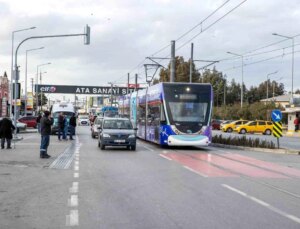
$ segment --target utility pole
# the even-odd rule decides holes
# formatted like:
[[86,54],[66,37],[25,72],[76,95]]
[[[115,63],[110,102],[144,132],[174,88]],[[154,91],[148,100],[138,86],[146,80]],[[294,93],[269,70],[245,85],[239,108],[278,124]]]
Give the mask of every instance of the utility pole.
[[170,81],[171,83],[175,81],[175,74],[176,68],[175,64],[176,66],[175,53],[175,41],[173,41],[175,40],[171,41],[171,59],[170,74]]
[[192,83],[192,79],[193,69],[193,52],[194,46],[192,42],[191,45],[191,51],[190,66],[190,76],[189,80],[191,80],[188,82]]
[[130,73],[128,73],[127,87],[127,95],[129,92],[129,87],[130,77]]
[[31,78],[31,83],[32,89],[32,93],[33,95],[34,87],[34,80],[35,79]]
[[138,78],[138,74],[135,74],[135,91],[137,91],[137,84]]
[[227,84],[227,80],[225,76],[224,79],[224,108],[226,105],[226,92]]
[[111,81],[110,85],[111,83],[111,106],[112,108],[113,100],[113,96],[112,91],[113,87],[113,83]]

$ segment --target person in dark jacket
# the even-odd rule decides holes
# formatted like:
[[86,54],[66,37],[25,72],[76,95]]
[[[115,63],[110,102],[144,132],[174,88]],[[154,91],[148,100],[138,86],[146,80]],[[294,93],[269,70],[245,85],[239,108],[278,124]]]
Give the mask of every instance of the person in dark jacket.
[[64,116],[63,113],[60,113],[59,117],[58,115],[58,140],[61,140],[61,136],[62,134],[62,138],[65,139],[66,139],[65,130],[64,132],[65,125],[65,121],[66,121]]
[[74,140],[73,137],[74,134],[75,136],[76,121],[75,112],[70,119],[69,122],[69,129],[70,133],[69,136],[70,140]]
[[38,132],[40,133],[41,132],[40,129],[40,121],[42,117],[40,113],[39,114],[36,119]]
[[0,122],[0,129],[1,145],[1,149],[4,149],[5,141],[6,139],[7,145],[7,149],[11,149],[11,143],[12,135],[12,131],[15,130],[15,126],[13,125],[11,120],[9,118],[5,117]]
[[46,153],[50,142],[51,129],[51,125],[53,125],[53,120],[50,115],[50,112],[45,110],[44,115],[41,120],[41,139],[40,154],[40,158],[47,158],[52,157]]

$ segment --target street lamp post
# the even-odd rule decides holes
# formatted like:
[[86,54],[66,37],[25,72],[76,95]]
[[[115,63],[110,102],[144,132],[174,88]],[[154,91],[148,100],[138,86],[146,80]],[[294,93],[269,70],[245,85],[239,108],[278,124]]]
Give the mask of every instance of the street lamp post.
[[[49,65],[52,63],[48,62],[50,63],[46,63],[38,65],[37,66],[36,81],[36,86],[38,83],[38,79],[39,67],[47,65]],[[36,88],[35,94],[36,100],[36,112],[38,112],[38,94],[37,85]]]
[[[40,111],[42,111],[42,103],[43,99],[42,101],[42,96],[43,94],[41,90],[40,95],[40,100],[41,106],[40,107]],[[42,84],[42,74],[48,73],[46,72],[44,72],[42,73],[40,70],[40,84]]]
[[266,93],[266,99],[268,99],[268,90],[269,92],[268,88],[268,84],[269,76],[277,73],[279,71],[277,71],[267,74],[267,93],[266,91],[267,95]]
[[12,52],[11,57],[12,55],[11,60],[11,74],[10,89],[9,87],[10,91],[10,97],[9,95],[10,99],[9,99],[10,101],[10,118],[12,115],[12,109],[13,93],[13,79],[14,81],[13,77],[14,73],[13,73],[14,57],[14,33],[15,33],[28,30],[34,29],[37,27],[29,27],[31,28],[22,29],[13,31],[12,34]]
[[27,116],[27,60],[28,52],[37,50],[44,49],[44,47],[39,47],[41,48],[38,48],[26,50],[26,57],[25,72],[25,116]]
[[243,71],[244,73],[243,68],[244,64],[243,55],[238,54],[230,52],[226,52],[229,54],[230,54],[241,57],[242,63],[242,69],[241,67],[242,71],[242,78],[241,93],[241,107],[243,107],[243,84],[244,86],[243,77]]
[[294,76],[294,37],[288,36],[283,35],[275,33],[272,33],[272,35],[283,37],[289,39],[293,40],[292,41],[292,87],[291,92],[292,100],[293,102],[293,86],[294,82],[293,84],[294,78],[293,80]]

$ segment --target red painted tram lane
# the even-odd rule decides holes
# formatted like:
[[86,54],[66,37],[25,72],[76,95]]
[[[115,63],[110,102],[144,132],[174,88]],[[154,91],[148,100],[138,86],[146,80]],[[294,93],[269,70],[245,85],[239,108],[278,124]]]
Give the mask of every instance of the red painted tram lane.
[[225,154],[223,155],[224,157],[239,161],[257,166],[263,168],[277,172],[287,175],[295,176],[296,177],[300,177],[300,170],[294,169],[279,165],[269,162],[263,161],[253,158],[237,154],[232,154],[228,153],[230,154]]
[[251,177],[260,178],[289,178],[285,176],[278,173],[272,172],[243,163],[224,158],[219,156],[208,154],[189,154],[190,157],[211,163],[211,164],[219,166],[234,172],[240,174]]
[[211,177],[238,177],[238,175],[232,173],[218,168],[208,163],[195,159],[192,158],[183,154],[173,153],[168,153],[163,155],[166,157],[175,161],[189,168],[206,176]]

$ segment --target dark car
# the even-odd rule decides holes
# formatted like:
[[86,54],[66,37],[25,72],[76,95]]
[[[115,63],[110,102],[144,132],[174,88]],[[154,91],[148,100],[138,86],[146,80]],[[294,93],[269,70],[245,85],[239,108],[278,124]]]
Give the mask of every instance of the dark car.
[[19,122],[27,124],[27,127],[37,128],[37,120],[36,122],[37,117],[35,116],[26,116],[28,117],[23,117],[17,120],[19,121]]
[[223,121],[219,120],[213,119],[211,123],[213,131],[214,130],[220,130],[220,126],[222,122]]
[[136,150],[136,129],[133,129],[133,127],[129,119],[123,118],[104,118],[102,122],[102,125],[97,129],[99,129],[98,140],[98,147],[104,150],[106,146],[125,146],[128,148],[126,149]]
[[93,121],[93,125],[91,122],[91,134],[92,138],[96,138],[98,136],[99,130],[98,128],[101,127],[102,121],[103,121],[103,117],[98,117]]

